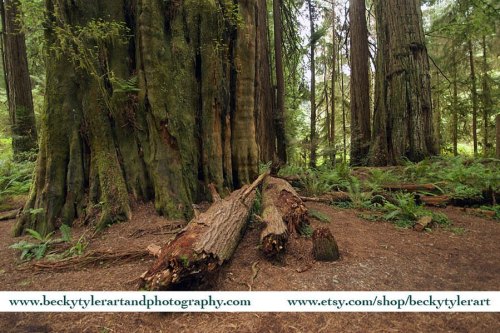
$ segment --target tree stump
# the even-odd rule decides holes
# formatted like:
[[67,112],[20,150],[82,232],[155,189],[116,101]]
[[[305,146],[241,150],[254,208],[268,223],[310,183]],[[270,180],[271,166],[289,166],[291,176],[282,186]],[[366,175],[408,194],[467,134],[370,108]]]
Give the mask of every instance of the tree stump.
[[313,241],[313,255],[315,260],[320,261],[334,261],[338,260],[340,256],[338,246],[336,242],[334,237],[329,229],[325,227],[315,230],[312,237]]

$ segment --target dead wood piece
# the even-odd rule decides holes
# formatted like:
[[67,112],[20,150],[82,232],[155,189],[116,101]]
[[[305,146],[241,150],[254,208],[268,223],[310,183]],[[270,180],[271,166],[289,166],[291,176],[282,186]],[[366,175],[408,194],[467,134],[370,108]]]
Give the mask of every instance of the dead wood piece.
[[210,192],[212,199],[213,202],[216,202],[222,200],[214,184],[212,183],[208,185],[208,188]]
[[430,216],[423,216],[418,220],[414,226],[414,230],[421,232],[423,231],[431,225],[432,221],[432,217]]
[[395,184],[393,185],[384,185],[383,188],[384,190],[393,191],[410,191],[408,192],[415,191],[434,191],[438,189],[434,184]]
[[313,202],[317,202],[331,204],[329,203],[340,202],[347,202],[351,201],[351,198],[349,194],[345,192],[339,191],[335,192],[330,192],[317,197],[300,197],[302,201]]
[[468,214],[484,217],[490,218],[494,218],[496,214],[496,212],[482,209],[474,208],[465,208],[465,212]]
[[334,237],[329,229],[325,227],[315,230],[312,237],[313,241],[313,255],[315,260],[320,261],[333,261],[338,260],[340,256],[338,246],[336,242]]
[[0,215],[0,221],[9,220],[17,218],[19,211],[20,210],[14,210],[1,214]]
[[428,206],[444,207],[445,206],[450,202],[450,197],[445,195],[441,196],[420,196],[420,198],[421,202]]
[[149,244],[147,248],[148,253],[152,255],[152,256],[159,257],[161,253],[161,247],[159,245],[153,244]]
[[298,195],[291,185],[286,181],[280,178],[268,177],[263,185],[262,200],[263,211],[262,216],[266,226],[261,235],[262,250],[265,255],[269,257],[276,258],[286,250],[286,245],[289,235],[300,233],[308,223],[307,209]]
[[175,225],[169,224],[161,226],[151,229],[140,229],[136,230],[128,235],[128,237],[137,238],[139,238],[149,234],[152,235],[177,234],[176,233],[183,229],[180,227],[186,224],[186,222],[180,222],[182,223],[174,224]]
[[241,237],[242,231],[248,219],[251,207],[255,197],[255,188],[267,177],[267,173],[260,176],[252,185],[244,187],[232,193],[227,197],[213,203],[207,211],[194,218],[173,240],[162,247],[160,256],[149,270],[141,276],[139,287],[150,290],[189,289],[208,283],[214,274],[232,255]]

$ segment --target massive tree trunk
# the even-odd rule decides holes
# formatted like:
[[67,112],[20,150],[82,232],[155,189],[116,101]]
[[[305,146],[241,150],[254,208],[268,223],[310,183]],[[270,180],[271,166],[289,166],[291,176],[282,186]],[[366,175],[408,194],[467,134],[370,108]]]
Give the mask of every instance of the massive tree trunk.
[[47,0],[48,19],[46,35],[48,43],[46,107],[42,125],[41,144],[32,192],[15,230],[18,235],[27,227],[46,233],[63,223],[70,224],[77,217],[99,217],[96,221],[98,227],[131,217],[130,200],[154,200],[157,211],[169,217],[190,217],[192,203],[207,196],[207,184],[214,183],[219,190],[238,187],[253,180],[258,173],[259,147],[273,144],[265,141],[262,132],[271,133],[272,121],[263,121],[263,83],[269,80],[265,71],[258,69],[267,40],[260,37],[257,22],[265,22],[261,16],[264,0],[240,0],[237,5],[212,1],[104,0],[89,2],[70,2],[62,0]]
[[369,62],[368,33],[366,19],[366,13],[365,0],[350,0],[350,7],[349,14],[350,18],[351,48],[351,82],[350,86],[351,96],[351,137],[350,164],[354,166],[365,164],[367,159],[371,141],[369,85],[368,66]]
[[316,167],[317,151],[317,142],[316,119],[316,93],[315,70],[315,50],[316,46],[315,25],[314,21],[315,17],[315,9],[312,0],[307,0],[308,8],[309,12],[310,34],[310,64],[311,80],[310,103],[310,147],[310,158],[309,165],[312,169]]
[[20,20],[21,16],[20,4],[19,0],[3,0],[0,5],[0,10],[2,19],[3,33],[3,61],[6,78],[9,116],[12,134],[12,145],[15,159],[23,159],[29,156],[25,154],[37,148],[37,135],[28,64],[26,51],[25,36],[23,32]]
[[431,93],[430,85],[429,64],[424,38],[420,1],[414,0],[378,0],[375,4],[377,23],[377,42],[378,46],[376,80],[374,123],[374,136],[370,153],[370,165],[387,165],[399,163],[403,157],[413,161],[419,161],[428,156],[437,154],[436,146],[432,122]]

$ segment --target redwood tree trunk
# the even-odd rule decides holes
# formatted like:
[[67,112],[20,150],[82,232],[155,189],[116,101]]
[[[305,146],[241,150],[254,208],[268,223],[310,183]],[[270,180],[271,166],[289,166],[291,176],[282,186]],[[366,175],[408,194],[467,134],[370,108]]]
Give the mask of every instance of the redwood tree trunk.
[[374,121],[374,136],[370,153],[370,165],[389,165],[399,163],[403,157],[413,161],[419,161],[426,157],[437,154],[436,143],[433,129],[432,116],[429,64],[422,25],[422,17],[419,0],[378,0],[375,4],[377,23],[377,41],[378,45]]
[[29,152],[37,148],[37,131],[36,127],[29,72],[26,50],[25,38],[20,21],[21,16],[20,4],[19,0],[4,0],[0,5],[2,19],[3,33],[4,68],[6,75],[6,82],[10,123],[12,132],[12,145],[15,159],[22,159],[28,156],[21,154]]
[[[63,223],[70,224],[76,217],[84,217],[88,221],[95,219],[98,227],[131,217],[130,200],[154,200],[157,211],[169,217],[191,217],[191,204],[207,197],[207,184],[214,183],[218,189],[238,187],[253,180],[258,172],[259,148],[271,143],[264,142],[262,132],[271,133],[272,119],[262,122],[263,83],[270,79],[265,71],[257,70],[267,39],[259,37],[257,22],[264,22],[261,16],[264,0],[240,0],[237,6],[194,0],[175,1],[149,0],[103,0],[88,2],[70,2],[63,0],[46,0],[49,19],[46,34],[48,43],[46,107],[42,125],[41,144],[32,194],[16,227],[17,235],[28,227],[46,233]],[[103,41],[74,31],[94,26],[97,22],[125,26],[128,31],[119,37],[108,38]],[[64,46],[61,42],[68,33],[71,37]]]
[[350,164],[354,166],[362,165],[366,163],[371,141],[369,87],[369,79],[368,66],[369,62],[368,33],[366,19],[366,13],[365,0],[350,0],[350,7],[349,14],[350,18],[351,48],[351,82],[350,86],[351,96],[351,137]]

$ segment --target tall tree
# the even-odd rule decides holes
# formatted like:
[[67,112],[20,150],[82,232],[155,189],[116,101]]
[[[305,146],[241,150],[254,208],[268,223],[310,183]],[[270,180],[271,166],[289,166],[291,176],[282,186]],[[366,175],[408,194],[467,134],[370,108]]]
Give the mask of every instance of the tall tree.
[[315,27],[315,16],[316,18],[314,3],[313,5],[313,0],[307,0],[308,8],[309,12],[310,34],[310,68],[311,76],[310,107],[310,164],[309,162],[310,167],[314,168],[316,167],[317,151],[317,145],[316,116],[316,85],[315,56],[315,52],[317,39]]
[[433,130],[429,67],[429,62],[426,49],[422,24],[422,17],[419,0],[377,0],[375,4],[378,52],[377,57],[374,122],[374,136],[370,153],[369,162],[373,165],[387,165],[400,163],[401,159],[406,158],[412,161],[419,161],[428,156],[437,154],[436,144]]
[[457,63],[456,48],[457,47],[453,46],[452,55],[453,62],[452,66],[453,82],[452,81],[453,86],[452,107],[452,140],[453,152],[454,156],[458,156],[458,68],[457,70],[458,65]]
[[12,142],[14,157],[18,159],[26,158],[26,153],[31,151],[37,148],[37,134],[31,88],[31,84],[28,65],[26,50],[25,36],[22,30],[21,19],[21,9],[19,0],[5,0],[0,3],[3,31],[3,59],[6,77],[6,82],[9,114],[12,133]]
[[284,118],[285,112],[285,84],[283,62],[283,44],[282,31],[283,27],[281,15],[281,0],[273,0],[274,35],[275,57],[276,85],[276,108],[275,121],[277,145],[277,154],[281,162],[286,163],[287,161],[287,147],[286,143]]
[[370,102],[369,64],[368,32],[367,28],[365,0],[349,0],[350,5],[349,14],[350,19],[351,71],[350,96],[351,100],[350,104],[351,114],[351,140],[350,161],[351,165],[361,165],[366,163],[370,146],[371,138]]
[[[104,0],[71,2],[64,0],[46,0],[48,17],[46,35],[48,44],[47,71],[47,88],[41,135],[41,142],[32,192],[16,227],[17,235],[28,227],[46,233],[64,223],[69,224],[77,217],[83,217],[92,222],[95,215],[97,227],[101,228],[110,223],[131,218],[130,199],[153,200],[157,211],[169,217],[191,216],[191,204],[205,197],[208,183],[213,183],[220,189],[238,187],[253,180],[258,173],[259,147],[264,145],[262,132],[268,132],[266,126],[273,126],[271,118],[256,125],[262,111],[261,83],[267,81],[264,71],[256,70],[258,63],[264,61],[260,48],[265,47],[267,38],[262,41],[257,27],[265,0],[240,0],[236,3],[192,0],[177,1],[145,0]],[[34,208],[40,213],[31,214]]]
[[470,72],[471,87],[472,105],[472,126],[473,142],[474,156],[478,156],[478,147],[477,124],[478,102],[477,86],[475,68],[474,56],[474,52],[472,42],[470,38],[467,43],[468,47],[469,58]]
[[335,106],[335,95],[336,67],[336,44],[337,46],[336,37],[336,10],[335,6],[337,1],[333,0],[331,9],[332,13],[332,62],[331,66],[332,70],[331,79],[331,106],[330,127],[328,141],[330,153],[330,159],[333,167],[336,165],[336,154],[335,137],[336,133],[335,128],[336,123]]
[[488,154],[488,149],[490,145],[489,138],[489,118],[492,112],[493,104],[491,94],[490,84],[489,69],[487,53],[487,47],[486,38],[483,34],[482,41],[483,57],[483,61],[482,86],[482,95],[483,117],[483,152],[485,156]]

